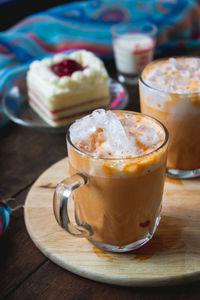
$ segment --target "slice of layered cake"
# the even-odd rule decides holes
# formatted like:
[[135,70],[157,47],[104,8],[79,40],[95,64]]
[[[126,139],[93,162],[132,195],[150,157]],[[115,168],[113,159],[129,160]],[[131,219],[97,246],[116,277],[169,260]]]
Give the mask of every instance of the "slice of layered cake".
[[64,54],[58,54],[53,57],[44,59],[40,61],[34,61],[30,66],[27,76],[28,100],[31,106],[46,122],[52,126],[64,126],[79,118],[97,108],[109,108],[109,78],[103,62],[91,52],[84,50],[79,50],[68,55]]

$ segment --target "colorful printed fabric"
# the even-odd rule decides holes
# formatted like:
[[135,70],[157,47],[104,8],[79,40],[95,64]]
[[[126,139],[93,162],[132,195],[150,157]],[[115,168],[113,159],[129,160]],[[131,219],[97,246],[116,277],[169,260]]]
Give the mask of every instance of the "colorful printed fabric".
[[134,0],[95,0],[97,1],[76,2],[67,4],[32,15],[23,20],[7,31],[0,33],[0,90],[8,79],[11,66],[16,68],[20,64],[29,62],[34,59],[61,52],[65,52],[83,48],[91,51],[104,59],[112,57],[112,39],[110,29],[113,24],[124,21],[139,22],[144,22],[148,21],[158,26],[158,46],[155,51],[159,53],[170,49],[174,49],[180,46],[191,49],[200,46],[200,38],[199,21],[200,17],[199,6],[195,0]]
[[12,211],[6,203],[2,202],[0,202],[0,237],[1,237],[7,228],[9,224],[10,220],[10,215]]

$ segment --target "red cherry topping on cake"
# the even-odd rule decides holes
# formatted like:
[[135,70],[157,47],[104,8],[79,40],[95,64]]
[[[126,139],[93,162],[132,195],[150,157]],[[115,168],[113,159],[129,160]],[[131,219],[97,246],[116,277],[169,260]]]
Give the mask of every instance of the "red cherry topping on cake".
[[86,68],[81,65],[81,64],[76,61],[72,59],[65,59],[60,62],[51,66],[51,70],[58,76],[60,77],[65,76],[70,76],[76,71],[82,71]]

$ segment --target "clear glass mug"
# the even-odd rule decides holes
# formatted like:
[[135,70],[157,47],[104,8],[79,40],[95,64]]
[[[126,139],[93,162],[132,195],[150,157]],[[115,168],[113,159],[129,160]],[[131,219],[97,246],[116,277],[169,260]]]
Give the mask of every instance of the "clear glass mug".
[[167,165],[167,175],[176,178],[192,178],[200,176],[200,93],[194,93],[190,92],[186,93],[175,93],[163,91],[152,87],[144,81],[145,74],[149,74],[150,71],[154,64],[161,64],[169,58],[155,60],[147,65],[143,70],[140,76],[139,81],[140,102],[141,112],[160,120],[167,128],[170,135]]
[[[149,118],[152,122],[156,122],[160,127],[164,136],[164,141],[162,145],[150,153],[145,155],[134,158],[122,159],[108,159],[91,156],[81,151],[71,142],[69,132],[67,135],[67,141],[69,165],[69,173],[71,176],[59,183],[54,193],[54,213],[58,224],[62,227],[69,233],[78,237],[85,237],[96,246],[105,250],[117,252],[126,252],[138,248],[148,242],[152,237],[159,223],[161,211],[163,190],[165,174],[168,142],[168,133],[166,129],[159,121],[144,115],[145,118]],[[68,213],[68,202],[70,198],[73,198],[75,205],[75,223],[71,222]],[[136,113],[130,112],[130,114],[138,114]]]

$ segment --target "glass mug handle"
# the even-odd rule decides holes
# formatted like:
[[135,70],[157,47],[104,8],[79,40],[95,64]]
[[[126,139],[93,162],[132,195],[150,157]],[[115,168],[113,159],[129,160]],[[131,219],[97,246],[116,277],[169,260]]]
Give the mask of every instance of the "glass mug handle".
[[55,190],[53,198],[53,204],[54,214],[57,221],[59,225],[63,228],[69,233],[75,236],[80,237],[88,237],[92,235],[93,233],[91,226],[85,222],[80,225],[76,223],[74,224],[71,223],[68,213],[68,201],[72,195],[72,192],[82,186],[86,184],[87,184],[88,180],[87,176],[81,173],[76,173],[76,174],[70,177],[65,179],[58,184]]

